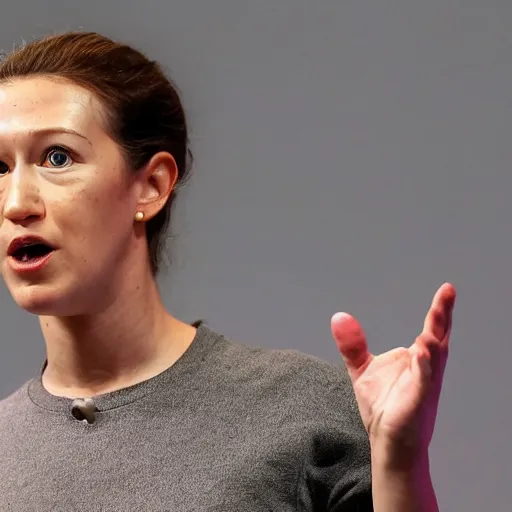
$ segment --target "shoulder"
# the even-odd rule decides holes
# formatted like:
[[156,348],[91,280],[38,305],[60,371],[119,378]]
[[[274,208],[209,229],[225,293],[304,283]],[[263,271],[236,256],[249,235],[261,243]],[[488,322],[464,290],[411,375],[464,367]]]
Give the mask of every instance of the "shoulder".
[[339,364],[332,363],[310,354],[293,349],[274,349],[257,346],[248,346],[241,343],[231,341],[232,353],[237,353],[239,357],[245,359],[247,369],[270,378],[288,378],[296,384],[300,383],[305,386],[335,387],[348,384],[347,375],[345,368],[340,360]]
[[0,399],[0,418],[8,418],[10,413],[18,414],[20,407],[26,404],[27,396],[28,396],[27,391],[30,381],[26,381],[25,383],[2,399]]
[[235,341],[219,335],[219,339],[213,354],[210,355],[211,367],[215,368],[215,380],[222,381],[223,386],[234,387],[240,396],[244,396],[251,402],[258,401],[264,405],[269,406],[274,403],[288,410],[301,411],[302,418],[321,419],[325,421],[329,416],[334,421],[339,422],[341,416],[359,429],[359,416],[352,386],[343,362],[332,363],[310,354],[293,349],[275,349],[258,346],[251,346],[239,341]]
[[249,345],[239,340],[234,340],[218,334],[219,340],[216,347],[215,361],[221,364],[224,370],[230,370],[234,377],[254,377],[281,378],[286,376],[293,380],[299,380],[308,384],[335,385],[347,382],[347,374],[344,366],[341,362],[337,363],[329,362],[318,357],[295,349],[276,349],[255,345]]
[[273,349],[248,345],[220,337],[214,367],[224,382],[230,398],[236,405],[237,410],[247,412],[256,431],[271,431],[273,436],[279,436],[279,432],[285,432],[284,439],[294,438],[292,444],[302,457],[297,493],[298,502],[307,510],[330,503],[336,508],[371,510],[371,480],[369,440],[361,419],[350,379],[343,362],[332,363],[312,355],[293,349]]

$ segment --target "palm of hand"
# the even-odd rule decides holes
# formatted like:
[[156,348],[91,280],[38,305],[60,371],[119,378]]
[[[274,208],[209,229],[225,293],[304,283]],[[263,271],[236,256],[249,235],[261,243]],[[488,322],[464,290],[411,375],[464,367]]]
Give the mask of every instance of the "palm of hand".
[[451,314],[455,297],[455,291],[451,285],[444,285],[438,290],[425,320],[423,331],[409,348],[400,347],[375,357],[368,350],[365,335],[357,320],[348,315],[334,315],[332,323],[333,334],[348,369],[363,422],[371,438],[385,438],[400,442],[429,445],[433,433],[443,375],[448,353],[448,344],[451,325]]

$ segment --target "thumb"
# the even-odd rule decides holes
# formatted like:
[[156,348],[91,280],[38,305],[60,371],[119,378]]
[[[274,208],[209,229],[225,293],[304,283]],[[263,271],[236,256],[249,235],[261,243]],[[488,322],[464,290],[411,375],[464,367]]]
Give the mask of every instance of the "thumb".
[[331,331],[337,346],[347,367],[348,372],[353,380],[359,376],[367,366],[373,357],[368,349],[366,337],[362,328],[358,321],[352,316],[346,313],[336,313],[331,320]]

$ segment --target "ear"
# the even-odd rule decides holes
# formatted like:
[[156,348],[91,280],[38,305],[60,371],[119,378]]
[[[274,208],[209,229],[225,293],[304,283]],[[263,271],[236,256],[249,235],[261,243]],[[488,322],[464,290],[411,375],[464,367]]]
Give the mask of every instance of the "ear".
[[144,213],[144,220],[148,220],[156,215],[166,204],[171,193],[174,188],[178,178],[178,168],[174,158],[169,152],[159,152],[153,156],[140,173],[137,179],[140,185],[137,206],[137,211]]

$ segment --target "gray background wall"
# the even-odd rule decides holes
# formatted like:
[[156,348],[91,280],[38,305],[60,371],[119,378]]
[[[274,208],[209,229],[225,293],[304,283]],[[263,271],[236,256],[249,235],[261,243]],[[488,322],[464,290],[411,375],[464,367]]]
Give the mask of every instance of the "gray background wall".
[[[418,332],[433,292],[444,279],[453,281],[459,292],[450,360],[432,454],[432,465],[442,510],[509,510],[512,497],[510,384],[511,234],[509,197],[512,189],[511,154],[512,3],[505,1],[445,0],[415,1],[241,0],[123,1],[3,1],[0,44],[3,49],[53,30],[85,28],[133,43],[163,64],[182,90],[190,121],[196,160],[195,175],[178,202],[174,221],[173,266],[160,283],[166,302],[175,315],[190,321],[202,316],[213,327],[240,341],[274,347],[293,347],[336,362],[338,356],[330,335],[329,318],[334,311],[349,310],[362,321],[375,352],[410,343]],[[34,374],[45,354],[36,319],[16,309],[5,288],[1,288],[1,324],[0,393],[7,395]]]

